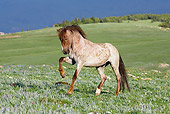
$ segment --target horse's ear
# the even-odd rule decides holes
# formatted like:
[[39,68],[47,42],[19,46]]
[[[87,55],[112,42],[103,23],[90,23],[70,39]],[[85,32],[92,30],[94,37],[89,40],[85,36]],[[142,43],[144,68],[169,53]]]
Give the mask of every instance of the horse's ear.
[[74,32],[71,30],[67,30],[66,31],[68,34],[72,34]]
[[58,34],[59,33],[64,29],[62,28],[58,29],[57,30]]
[[72,34],[73,32],[73,30],[69,30],[71,31]]

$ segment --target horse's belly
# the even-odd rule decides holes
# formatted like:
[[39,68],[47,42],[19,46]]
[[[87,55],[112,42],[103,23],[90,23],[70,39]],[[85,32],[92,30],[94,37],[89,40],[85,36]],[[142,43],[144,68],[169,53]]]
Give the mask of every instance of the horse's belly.
[[105,64],[106,64],[107,61],[99,61],[101,62],[97,61],[90,60],[90,61],[85,62],[84,66],[89,67],[94,67],[101,66]]

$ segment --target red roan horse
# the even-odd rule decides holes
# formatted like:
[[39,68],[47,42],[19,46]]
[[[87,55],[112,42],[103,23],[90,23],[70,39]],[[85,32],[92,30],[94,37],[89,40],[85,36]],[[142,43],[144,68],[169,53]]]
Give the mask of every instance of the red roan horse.
[[77,77],[80,72],[82,67],[84,66],[89,67],[96,67],[99,74],[101,78],[101,81],[97,88],[96,92],[96,96],[100,94],[101,90],[100,90],[104,83],[107,78],[105,74],[104,73],[104,68],[109,64],[110,64],[115,73],[115,74],[117,78],[117,86],[116,95],[118,95],[120,89],[124,90],[125,86],[126,85],[130,93],[130,89],[128,84],[127,77],[124,64],[118,51],[114,46],[108,43],[99,43],[101,44],[94,43],[88,40],[87,41],[86,35],[81,28],[77,25],[71,25],[73,26],[68,26],[58,29],[58,35],[61,42],[62,48],[62,53],[70,55],[67,57],[61,57],[59,60],[59,70],[60,74],[64,79],[65,75],[65,73],[62,67],[62,63],[63,61],[67,63],[74,65],[76,62],[77,66],[74,75],[72,79],[72,83],[67,93],[68,94],[72,94],[73,90],[73,86]]

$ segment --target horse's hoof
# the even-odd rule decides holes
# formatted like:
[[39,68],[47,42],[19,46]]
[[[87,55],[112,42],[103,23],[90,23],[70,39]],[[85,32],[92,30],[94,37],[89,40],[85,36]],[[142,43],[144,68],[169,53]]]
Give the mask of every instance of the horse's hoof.
[[65,78],[65,72],[63,71],[61,71],[60,74],[62,77],[63,78]]
[[72,92],[67,92],[67,95],[72,95]]
[[94,94],[97,96],[101,94],[99,93]]
[[100,95],[101,91],[101,90],[97,88],[96,92],[96,96],[99,95]]
[[116,97],[119,93],[115,93]]
[[70,95],[74,92],[72,90],[68,90],[67,95]]
[[61,77],[64,78],[65,78],[65,74],[64,76]]

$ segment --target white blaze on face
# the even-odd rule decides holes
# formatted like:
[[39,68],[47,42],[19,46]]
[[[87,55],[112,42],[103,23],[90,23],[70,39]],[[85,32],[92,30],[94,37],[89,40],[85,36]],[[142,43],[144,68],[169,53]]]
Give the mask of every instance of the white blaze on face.
[[62,52],[63,50],[63,46],[61,44]]

